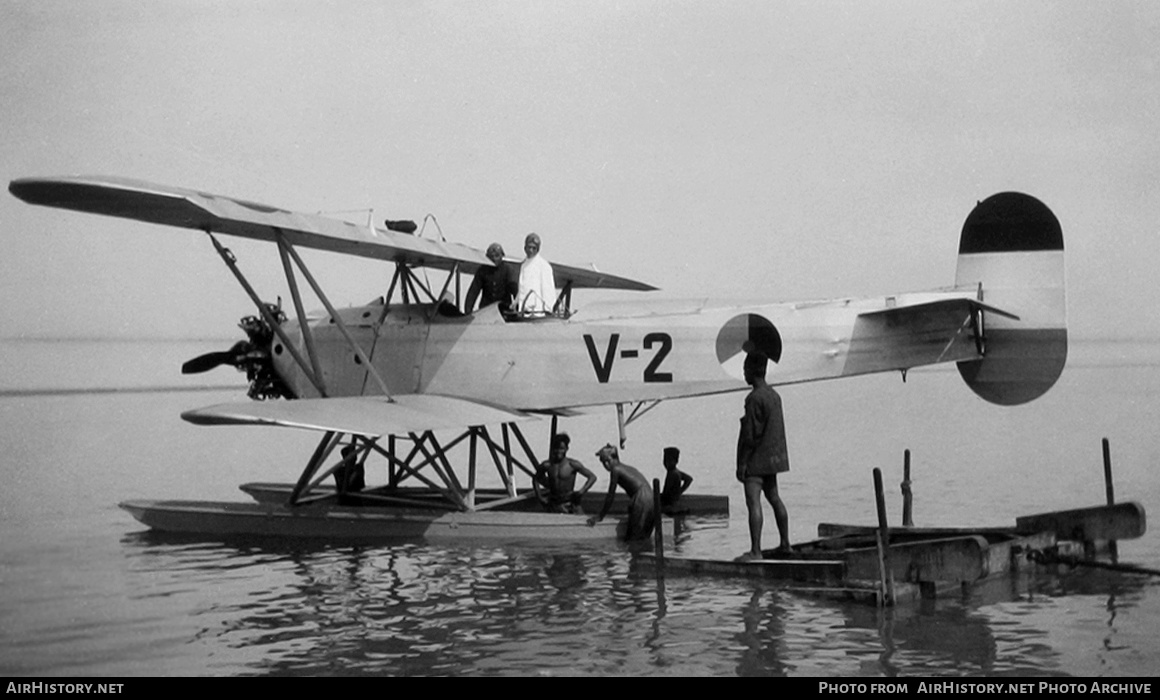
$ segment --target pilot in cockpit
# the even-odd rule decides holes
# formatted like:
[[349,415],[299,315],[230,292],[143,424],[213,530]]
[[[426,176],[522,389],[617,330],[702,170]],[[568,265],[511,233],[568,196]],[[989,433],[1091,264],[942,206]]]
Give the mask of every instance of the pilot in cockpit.
[[517,300],[517,312],[523,315],[548,315],[553,314],[557,299],[557,293],[552,265],[540,254],[541,238],[535,233],[529,233],[525,239],[524,249],[527,257],[520,266]]
[[467,292],[464,309],[465,313],[471,313],[478,298],[481,308],[498,302],[500,313],[506,315],[512,313],[512,307],[518,288],[518,272],[514,265],[506,263],[504,248],[498,243],[493,243],[487,248],[486,255],[495,267],[482,267],[476,272]]

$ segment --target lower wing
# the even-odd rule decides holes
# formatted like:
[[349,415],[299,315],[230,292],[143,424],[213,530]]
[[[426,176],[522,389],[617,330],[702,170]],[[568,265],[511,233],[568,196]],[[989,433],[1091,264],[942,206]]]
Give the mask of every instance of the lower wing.
[[398,435],[442,429],[461,429],[478,426],[536,420],[534,416],[516,410],[472,400],[446,396],[409,394],[393,396],[393,400],[382,396],[343,397],[259,402],[236,402],[220,404],[184,412],[181,418],[198,425],[266,425],[374,436]]

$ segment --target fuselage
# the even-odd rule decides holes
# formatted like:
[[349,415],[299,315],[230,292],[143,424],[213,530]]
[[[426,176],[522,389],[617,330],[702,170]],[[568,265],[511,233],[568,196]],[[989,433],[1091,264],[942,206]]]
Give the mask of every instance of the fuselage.
[[[900,327],[862,314],[930,300],[973,297],[973,290],[952,290],[860,299],[757,305],[714,304],[701,301],[593,305],[569,317],[507,321],[491,306],[470,315],[444,314],[434,304],[351,307],[337,312],[344,325],[374,366],[392,394],[430,393],[458,396],[526,410],[546,410],[705,395],[746,389],[741,366],[745,351],[759,350],[772,360],[767,377],[771,384],[795,383],[897,369],[933,362],[977,358],[977,348],[967,332],[949,342],[942,331],[925,336],[920,327]],[[332,319],[325,314],[308,318],[322,374],[323,389],[329,397],[384,393]],[[318,391],[276,338],[272,354],[278,372],[299,398],[319,396]],[[300,347],[305,346],[299,324],[292,320],[282,326]]]

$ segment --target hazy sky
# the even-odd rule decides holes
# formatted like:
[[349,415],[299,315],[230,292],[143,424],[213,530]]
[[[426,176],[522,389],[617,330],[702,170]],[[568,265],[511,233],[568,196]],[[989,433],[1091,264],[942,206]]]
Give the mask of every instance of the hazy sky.
[[[517,254],[525,232],[538,231],[548,259],[583,264],[652,282],[671,297],[733,296],[777,301],[919,290],[951,285],[961,222],[976,201],[1000,190],[1021,190],[1043,199],[1061,219],[1067,244],[1070,328],[1076,337],[1160,335],[1160,285],[1152,278],[1160,257],[1160,8],[1157,2],[777,2],[761,1],[310,2],[0,0],[0,163],[5,181],[30,175],[115,174],[231,195],[307,212],[374,208],[379,219],[436,217],[447,238],[482,248],[495,239]],[[0,197],[2,335],[241,337],[234,324],[251,306],[201,233],[29,206],[4,193]],[[384,292],[391,269],[385,265],[308,252],[306,259],[338,304],[362,303]],[[267,298],[287,293],[274,247],[229,239],[244,270]]]

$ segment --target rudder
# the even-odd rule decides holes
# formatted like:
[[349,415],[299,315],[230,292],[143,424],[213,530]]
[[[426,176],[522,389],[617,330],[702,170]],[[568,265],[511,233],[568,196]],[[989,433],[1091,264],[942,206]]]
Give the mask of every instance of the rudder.
[[979,202],[966,219],[961,233],[955,288],[979,290],[980,300],[1018,315],[1018,321],[989,314],[983,327],[984,358],[957,363],[960,375],[976,394],[993,403],[1010,406],[1025,403],[1043,395],[1061,375],[1067,357],[1066,302],[1063,234],[1058,220],[1047,206],[1032,196],[1015,192],[1003,192]]

